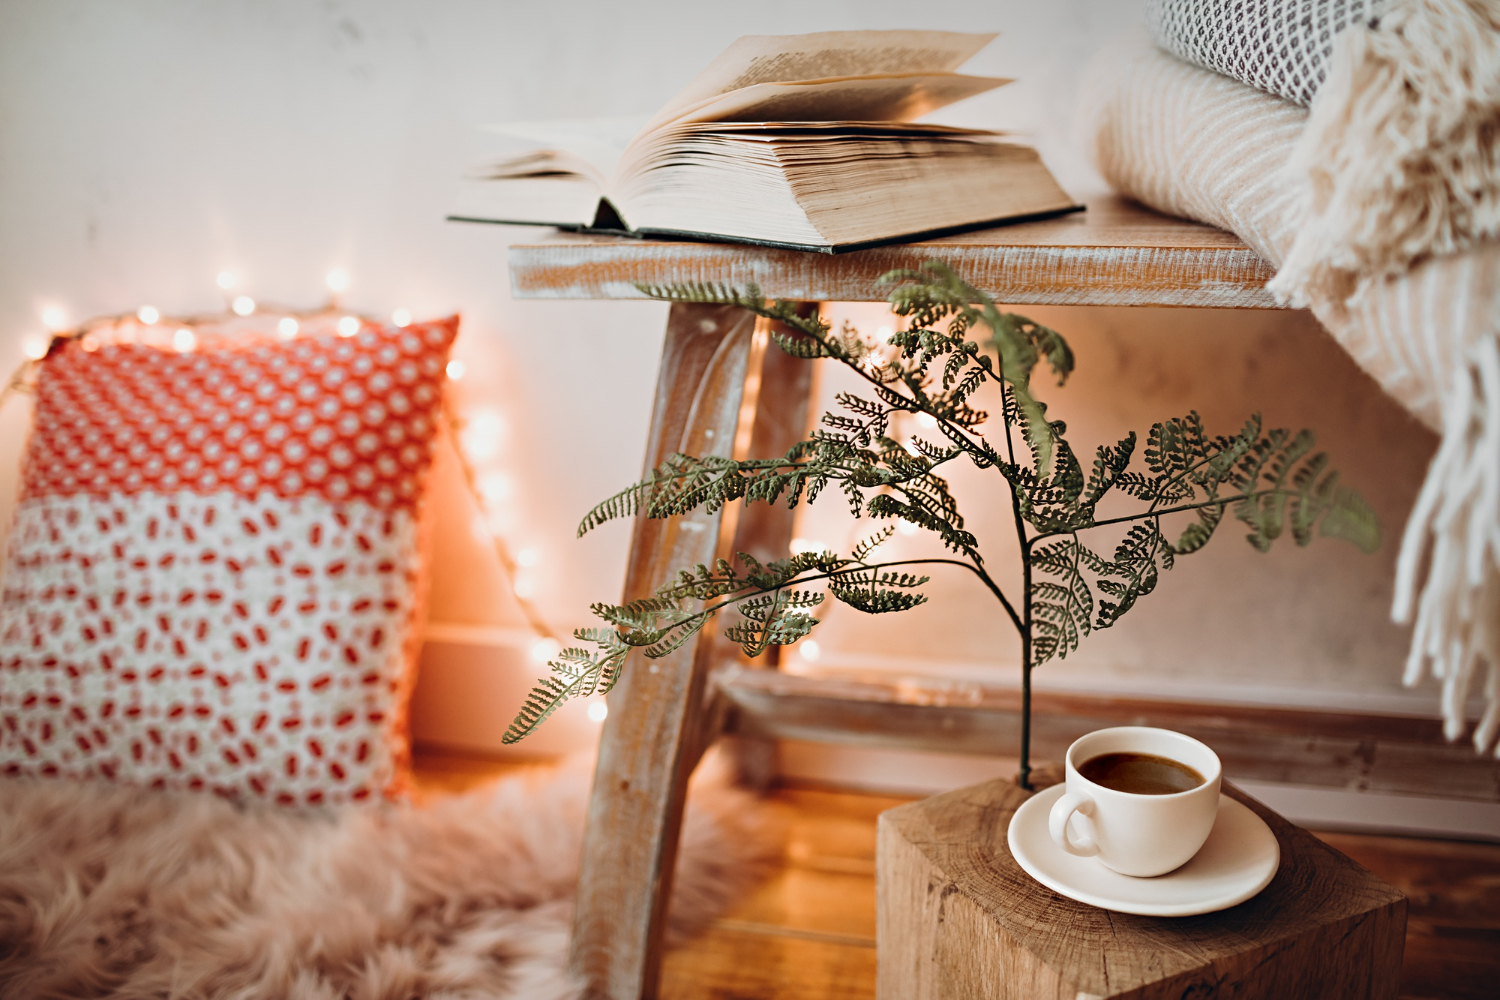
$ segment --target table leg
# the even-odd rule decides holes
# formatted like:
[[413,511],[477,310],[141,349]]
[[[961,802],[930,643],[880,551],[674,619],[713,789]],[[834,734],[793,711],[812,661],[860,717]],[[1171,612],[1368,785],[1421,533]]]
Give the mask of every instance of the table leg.
[[[654,997],[687,780],[704,740],[697,727],[712,642],[703,636],[654,661],[633,651],[610,698],[588,812],[571,949],[571,969],[587,983],[587,997],[626,1000]],[[681,304],[672,306],[659,374],[646,462],[648,470],[673,453],[730,455],[733,450],[754,337],[754,317],[739,308]],[[723,513],[697,512],[663,521],[636,517],[624,593],[627,601],[645,597],[679,570],[715,559]]]
[[[778,457],[807,435],[814,369],[813,362],[790,355],[770,343],[747,391],[747,397],[754,393],[754,418],[748,428],[742,425],[741,434],[750,431],[742,457],[763,458]],[[745,506],[738,515],[732,551],[748,553],[763,562],[786,558],[793,537],[795,511],[782,503],[771,505],[760,503]],[[765,789],[776,776],[776,741],[762,737],[725,735],[722,748],[728,754],[740,783],[752,787]],[[775,669],[779,666],[781,647],[774,646],[752,662],[740,657],[742,666]],[[756,332],[768,333],[772,322],[762,319]],[[804,315],[817,311],[817,303],[803,304]]]

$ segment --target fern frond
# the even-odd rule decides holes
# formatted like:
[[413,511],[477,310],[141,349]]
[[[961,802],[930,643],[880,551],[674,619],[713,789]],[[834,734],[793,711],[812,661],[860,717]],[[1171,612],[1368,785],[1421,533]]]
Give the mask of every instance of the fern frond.
[[895,526],[885,526],[875,533],[857,544],[851,552],[851,560],[860,564],[877,548],[892,537],[895,531]]

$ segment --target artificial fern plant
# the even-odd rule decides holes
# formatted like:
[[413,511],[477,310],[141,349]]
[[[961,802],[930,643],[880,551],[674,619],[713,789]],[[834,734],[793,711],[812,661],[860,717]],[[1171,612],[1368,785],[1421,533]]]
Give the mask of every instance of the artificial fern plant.
[[[1043,361],[1061,385],[1075,366],[1072,351],[1059,332],[1005,311],[942,264],[930,261],[920,270],[885,274],[891,309],[907,322],[882,345],[846,326],[836,331],[818,315],[803,316],[792,301],[766,302],[753,284],[742,291],[718,285],[640,286],[650,296],[670,301],[735,305],[777,322],[771,335],[779,348],[802,359],[830,358],[846,365],[868,384],[868,394],[839,393],[840,412],[823,414],[820,428],[776,459],[671,456],[642,481],[600,503],[581,521],[580,535],[610,520],[637,514],[663,519],[698,509],[715,510],[730,501],[811,504],[831,486],[842,494],[854,516],[914,525],[937,536],[952,557],[881,560],[875,554],[895,528],[889,523],[848,553],[810,552],[764,564],[745,553],[682,573],[646,600],[592,606],[603,626],[574,632],[585,645],[562,650],[503,738],[513,743],[530,733],[566,699],[610,690],[634,647],[655,659],[679,647],[723,610],[735,615],[721,634],[754,657],[773,645],[793,644],[811,631],[825,594],[868,614],[901,612],[926,602],[917,566],[960,565],[992,594],[1017,632],[1021,652],[1022,722],[1019,783],[1029,788],[1030,683],[1035,666],[1068,655],[1091,630],[1109,628],[1156,588],[1161,572],[1207,543],[1228,512],[1248,526],[1250,544],[1263,551],[1286,531],[1302,546],[1317,533],[1348,539],[1369,552],[1379,545],[1379,528],[1361,497],[1342,486],[1309,431],[1264,430],[1259,416],[1251,416],[1236,435],[1208,436],[1196,413],[1152,425],[1142,450],[1133,432],[1112,446],[1098,446],[1088,470],[1032,389],[1033,374]],[[993,473],[1010,509],[1019,546],[1019,589],[1007,593],[993,577],[940,470],[961,459]],[[936,422],[932,440],[897,441],[891,424],[901,414],[926,414]],[[1004,401],[999,422],[970,404],[985,383],[998,384]],[[1092,528],[1130,525],[1111,553],[1085,543]],[[1120,494],[1138,509],[1122,515],[1096,517],[1101,501]]]

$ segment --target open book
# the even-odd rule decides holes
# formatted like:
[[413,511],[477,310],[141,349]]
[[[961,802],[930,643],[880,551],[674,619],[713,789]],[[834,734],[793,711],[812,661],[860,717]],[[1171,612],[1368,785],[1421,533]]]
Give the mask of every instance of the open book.
[[645,121],[615,119],[491,126],[489,160],[466,180],[451,219],[750,243],[828,253],[1071,211],[1080,207],[1060,188],[1032,148],[1003,142],[999,133],[914,122],[931,111],[1011,81],[954,72],[995,35],[923,31],[856,31],[787,36],[747,36],[735,42],[657,114]]

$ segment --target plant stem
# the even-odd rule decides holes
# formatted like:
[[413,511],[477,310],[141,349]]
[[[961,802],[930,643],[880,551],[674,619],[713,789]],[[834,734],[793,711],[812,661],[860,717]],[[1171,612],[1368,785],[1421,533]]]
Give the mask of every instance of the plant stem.
[[[1035,539],[1028,540],[1021,508],[1019,487],[1011,482],[1009,488],[1014,523],[1020,550],[1023,575],[1022,590],[1022,613],[1018,622],[1013,614],[1021,644],[1022,695],[1021,714],[1021,730],[1017,782],[1022,789],[1031,790],[1030,777],[1031,772],[1029,747],[1031,723],[1032,627],[1032,583],[1031,542]],[[1011,465],[1015,463],[1013,429],[1007,415],[1004,419],[1007,455]]]
[[1247,500],[1273,495],[1283,495],[1290,491],[1283,489],[1269,489],[1225,497],[1158,510],[1152,509],[1132,515],[1127,515],[1095,521],[1079,527],[1041,533],[1030,539],[1029,546],[1047,539],[1063,535],[1074,534],[1078,531],[1114,524],[1160,517],[1170,514],[1210,507],[1224,507]]

